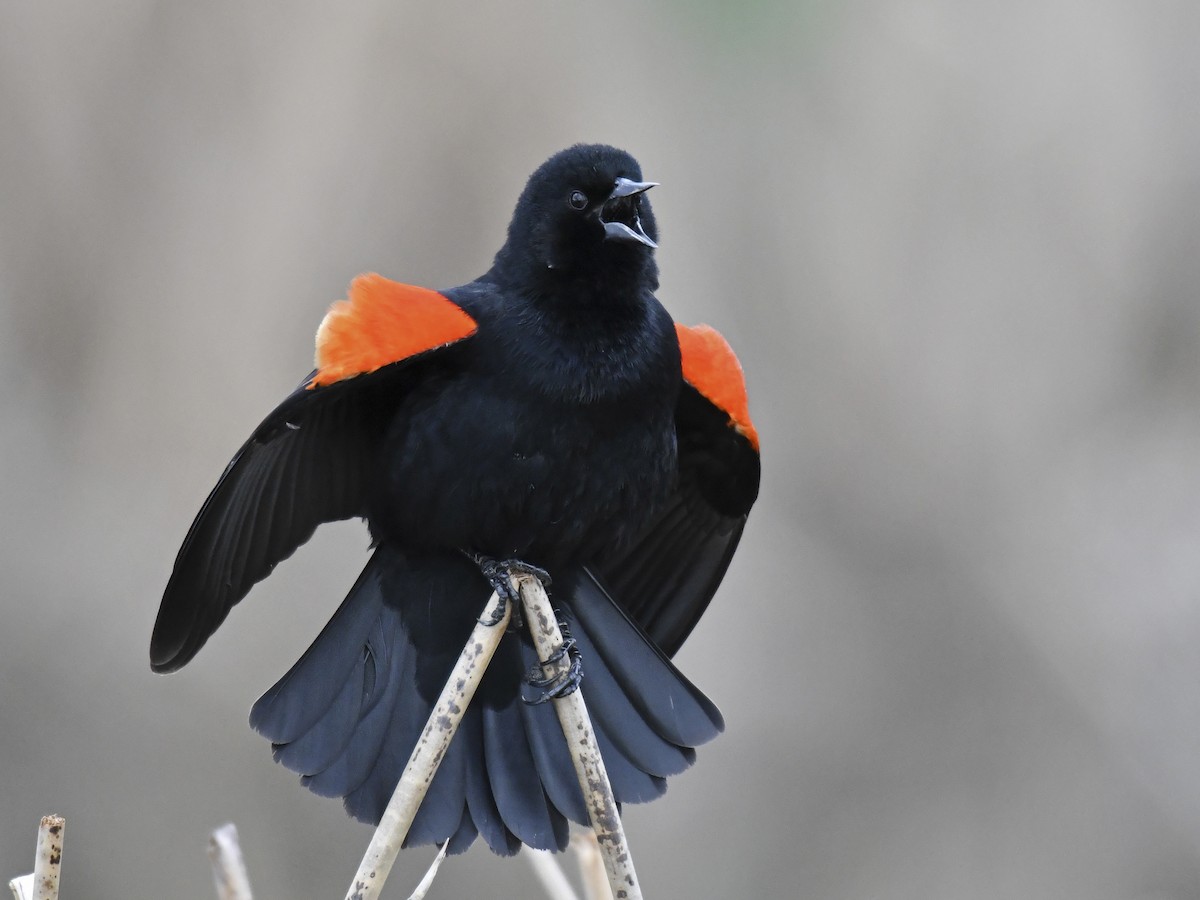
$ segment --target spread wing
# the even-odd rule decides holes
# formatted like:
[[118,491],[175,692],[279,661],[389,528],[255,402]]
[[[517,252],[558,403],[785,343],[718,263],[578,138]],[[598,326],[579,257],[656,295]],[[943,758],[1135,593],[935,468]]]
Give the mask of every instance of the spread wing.
[[666,654],[673,656],[688,636],[717,590],[739,541],[751,506],[757,497],[760,475],[758,436],[749,419],[744,382],[740,366],[725,340],[712,328],[678,326],[685,381],[676,410],[679,463],[679,482],[665,507],[626,551],[593,568],[615,598]]
[[426,289],[398,284],[374,274],[355,279],[347,300],[336,303],[321,325],[317,339],[317,369],[260,424],[229,464],[197,515],[179,552],[162,601],[151,642],[151,666],[157,672],[171,672],[187,664],[251,587],[312,536],[318,524],[363,515],[369,480],[392,413],[411,385],[435,366],[449,364],[449,348],[475,333],[475,322],[449,299]]

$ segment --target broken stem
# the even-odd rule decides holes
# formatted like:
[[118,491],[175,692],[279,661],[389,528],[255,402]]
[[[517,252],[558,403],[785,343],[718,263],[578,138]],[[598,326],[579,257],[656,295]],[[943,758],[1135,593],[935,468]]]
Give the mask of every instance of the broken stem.
[[424,900],[432,886],[434,880],[441,864],[444,860],[448,849],[449,841],[443,842],[436,857],[413,893],[409,896],[408,900]]
[[208,855],[212,865],[215,889],[219,900],[251,900],[252,894],[248,875],[240,847],[236,826],[232,823],[227,823],[214,831],[209,838]]
[[37,849],[34,871],[34,900],[56,900],[59,894],[59,883],[65,821],[61,816],[50,815],[42,818],[38,834]]

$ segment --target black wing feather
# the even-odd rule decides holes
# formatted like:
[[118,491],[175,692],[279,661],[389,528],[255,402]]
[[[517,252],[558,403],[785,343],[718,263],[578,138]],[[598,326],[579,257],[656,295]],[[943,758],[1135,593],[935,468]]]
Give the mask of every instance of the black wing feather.
[[760,455],[747,438],[730,425],[728,415],[685,382],[675,411],[680,473],[674,493],[665,506],[627,549],[591,568],[630,616],[669,657],[675,654],[702,615],[720,583],[740,539],[751,506],[757,497],[760,475]]
[[310,376],[263,421],[230,462],[195,519],[178,554],[162,601],[151,642],[151,667],[158,672],[176,671],[190,660],[248,591],[312,536],[318,524],[365,515],[366,498],[375,460],[391,415],[410,384],[427,366],[413,367],[412,362],[432,356],[449,357],[442,347],[366,374],[309,391]]

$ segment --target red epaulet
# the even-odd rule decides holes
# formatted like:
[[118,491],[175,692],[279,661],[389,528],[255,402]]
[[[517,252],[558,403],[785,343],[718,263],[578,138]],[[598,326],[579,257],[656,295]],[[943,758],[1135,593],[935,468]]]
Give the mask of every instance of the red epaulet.
[[347,299],[334,302],[317,331],[315,361],[317,371],[308,388],[328,385],[456,342],[472,335],[478,329],[475,321],[460,307],[437,291],[396,282],[373,273],[356,277],[350,286]]
[[708,325],[688,326],[676,323],[676,329],[680,347],[684,379],[710,402],[729,415],[729,425],[747,439],[756,452],[759,448],[759,437],[749,415],[747,394],[742,367],[728,342],[714,329]]

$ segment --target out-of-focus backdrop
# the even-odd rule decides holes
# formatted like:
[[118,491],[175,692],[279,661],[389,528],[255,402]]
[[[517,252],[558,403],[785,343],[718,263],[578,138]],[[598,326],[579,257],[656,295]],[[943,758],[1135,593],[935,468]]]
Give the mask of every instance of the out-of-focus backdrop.
[[[1200,895],[1200,8],[1194,1],[1023,0],[1002,4],[848,2],[371,2],[272,4],[16,1],[0,8],[0,879],[30,870],[38,817],[65,814],[64,898],[211,897],[205,842],[210,828],[234,819],[260,897],[341,897],[371,831],[299,786],[246,724],[247,710],[317,633],[367,558],[361,523],[330,526],[241,604],[193,665],[168,679],[150,674],[146,648],[161,589],[189,522],[229,457],[257,422],[310,368],[312,334],[325,308],[364,269],[435,287],[461,283],[487,268],[526,175],[551,152],[583,139],[627,147],[655,181],[663,300],[680,320],[717,325],[742,355],[764,451],[764,491],[723,589],[678,661],[724,709],[729,728],[656,804],[627,809],[627,825],[648,897],[1189,899]],[[538,897],[527,864],[475,849],[445,866],[434,896]],[[404,853],[390,893],[404,897],[431,855]]]

